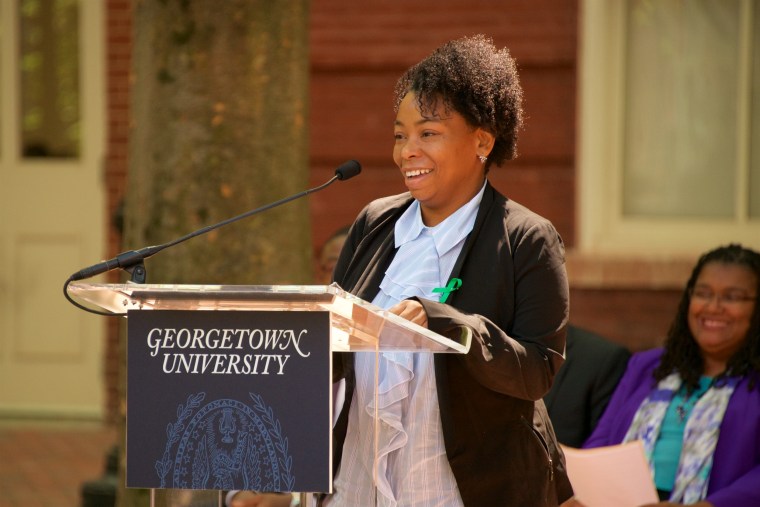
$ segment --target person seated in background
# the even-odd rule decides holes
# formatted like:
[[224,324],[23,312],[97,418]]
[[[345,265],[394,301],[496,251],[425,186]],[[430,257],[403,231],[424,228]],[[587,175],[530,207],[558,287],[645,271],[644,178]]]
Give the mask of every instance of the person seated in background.
[[567,329],[565,361],[559,370],[550,391],[543,397],[558,440],[561,444],[571,447],[580,447],[591,434],[602,415],[625,369],[631,354],[628,349],[587,330],[569,324]]
[[700,258],[688,281],[664,347],[634,354],[602,418],[584,447],[589,448],[641,440],[662,502],[654,505],[697,505],[703,507],[760,507],[760,310],[757,301],[760,290],[760,253],[733,243],[710,251]]
[[324,243],[320,249],[317,259],[317,269],[316,282],[320,285],[327,285],[332,282],[333,272],[342,248],[348,234],[350,226],[347,225],[336,230]]

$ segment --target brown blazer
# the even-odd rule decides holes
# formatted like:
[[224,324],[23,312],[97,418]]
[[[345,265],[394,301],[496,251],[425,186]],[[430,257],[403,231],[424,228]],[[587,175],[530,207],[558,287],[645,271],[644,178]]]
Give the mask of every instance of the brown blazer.
[[[444,334],[463,325],[473,330],[473,343],[468,355],[440,354],[435,356],[436,380],[446,451],[464,503],[468,507],[499,506],[543,507],[557,505],[572,495],[562,456],[542,400],[562,362],[569,300],[562,240],[550,222],[498,193],[491,185],[487,184],[475,223],[450,276],[462,279],[462,287],[448,298],[446,304],[422,300],[431,330]],[[372,201],[361,213],[352,226],[335,270],[334,280],[346,290],[370,302],[374,298],[386,270],[394,255],[394,224],[413,199],[408,193]],[[335,429],[335,467],[339,464],[346,431],[348,409],[354,391],[352,354],[339,354],[334,363],[335,378],[346,378],[346,402]]]

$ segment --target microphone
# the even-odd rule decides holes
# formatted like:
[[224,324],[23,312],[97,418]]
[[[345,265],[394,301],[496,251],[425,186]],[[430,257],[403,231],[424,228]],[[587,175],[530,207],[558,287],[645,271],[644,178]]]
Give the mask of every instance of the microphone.
[[[266,205],[212,225],[203,228],[181,237],[173,241],[159,245],[145,247],[141,249],[123,252],[111,259],[103,261],[83,269],[71,275],[64,288],[64,294],[68,297],[66,288],[70,282],[85,279],[118,268],[128,270],[142,264],[144,260],[166,248],[170,247],[229,224],[286,203],[325,188],[337,180],[345,181],[361,173],[361,164],[355,160],[349,160],[340,165],[335,171],[335,175],[328,181],[321,185]],[[143,279],[137,281],[144,282],[144,269],[140,275]]]
[[344,181],[349,179],[357,175],[361,172],[361,165],[355,160],[350,160],[340,165],[335,171],[335,176],[340,180]]

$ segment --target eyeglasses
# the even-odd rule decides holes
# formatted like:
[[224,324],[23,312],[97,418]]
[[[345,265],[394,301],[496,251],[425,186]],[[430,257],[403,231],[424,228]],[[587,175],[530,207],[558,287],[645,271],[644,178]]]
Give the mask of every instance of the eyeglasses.
[[693,288],[689,290],[689,294],[692,301],[698,302],[704,304],[712,303],[713,299],[717,299],[717,303],[720,304],[730,306],[736,306],[747,302],[756,301],[758,297],[749,296],[743,292],[729,292],[722,294],[717,294],[710,290],[699,288],[695,289]]

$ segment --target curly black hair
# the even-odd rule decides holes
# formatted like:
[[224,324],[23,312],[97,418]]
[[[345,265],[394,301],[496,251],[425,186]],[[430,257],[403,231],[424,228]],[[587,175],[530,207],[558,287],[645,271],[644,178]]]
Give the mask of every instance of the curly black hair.
[[517,136],[523,119],[522,102],[523,93],[519,81],[515,61],[506,48],[500,50],[495,47],[491,39],[480,34],[451,41],[440,47],[423,60],[406,71],[396,83],[394,110],[398,112],[399,104],[410,91],[414,93],[421,112],[429,114],[435,111],[438,99],[442,100],[447,112],[453,110],[463,116],[467,123],[476,128],[482,128],[495,136],[495,143],[486,163],[486,170],[492,165],[498,165],[517,156]]
[[[704,266],[712,262],[743,266],[754,272],[756,279],[756,294],[760,294],[760,253],[737,244],[729,244],[710,251],[701,256],[693,270],[681,298],[675,319],[669,331],[665,346],[665,350],[660,363],[654,372],[655,381],[661,380],[675,371],[679,373],[688,392],[692,392],[698,387],[700,377],[703,372],[703,361],[697,344],[688,326],[688,311],[691,292]],[[750,376],[749,386],[751,390],[760,379],[760,305],[755,304],[746,342],[730,359],[724,372],[715,379],[716,383],[728,377]]]

